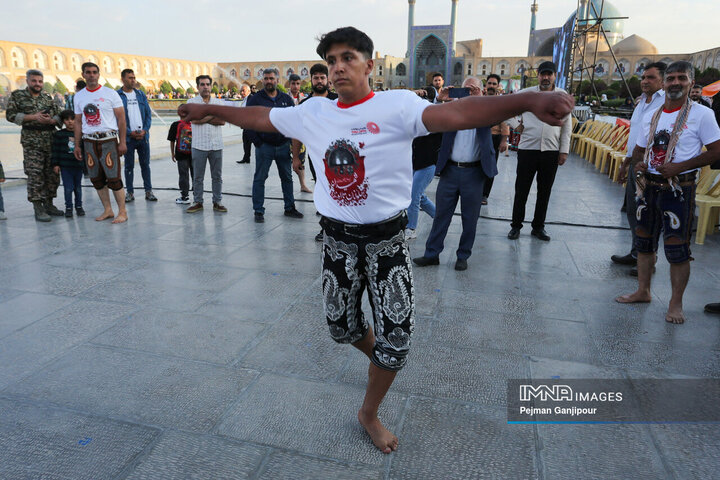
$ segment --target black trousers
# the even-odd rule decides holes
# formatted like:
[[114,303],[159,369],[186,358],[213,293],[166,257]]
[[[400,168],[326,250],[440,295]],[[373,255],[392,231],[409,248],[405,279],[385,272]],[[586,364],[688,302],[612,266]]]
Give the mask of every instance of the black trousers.
[[243,130],[242,137],[244,153],[243,157],[243,161],[249,162],[250,160],[252,143],[248,135],[245,130]]
[[[504,135],[497,134],[499,135],[492,135],[492,139],[493,145],[495,152],[495,158],[496,166],[498,161],[499,156],[499,152],[498,148]],[[483,191],[483,198],[489,198],[492,187],[494,181],[494,177],[490,177],[485,179]]]
[[537,173],[537,200],[532,225],[532,229],[543,229],[545,225],[546,215],[552,188],[558,167],[559,151],[518,150],[517,175],[515,185],[515,193],[511,227],[521,229],[525,216],[526,203],[533,180]]

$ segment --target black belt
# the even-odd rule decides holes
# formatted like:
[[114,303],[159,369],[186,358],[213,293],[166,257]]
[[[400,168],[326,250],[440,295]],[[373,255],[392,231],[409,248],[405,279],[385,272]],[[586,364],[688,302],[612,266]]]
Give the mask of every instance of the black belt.
[[[661,175],[649,173],[645,173],[644,175],[646,179],[652,182],[664,184],[668,184],[668,180]],[[682,183],[695,181],[696,176],[696,172],[690,172],[676,176],[678,177],[678,182]]]
[[363,236],[370,236],[381,235],[398,232],[404,229],[407,224],[407,216],[405,210],[396,215],[380,222],[369,224],[352,224],[346,223],[324,216],[321,217],[320,223],[324,231],[332,233],[343,233],[348,235]]
[[36,131],[54,131],[56,126],[52,125],[43,125],[37,126],[27,125],[22,127],[23,130]]
[[458,167],[461,168],[472,168],[481,167],[481,161],[469,162],[457,162],[449,159],[447,162],[449,165],[453,165]]

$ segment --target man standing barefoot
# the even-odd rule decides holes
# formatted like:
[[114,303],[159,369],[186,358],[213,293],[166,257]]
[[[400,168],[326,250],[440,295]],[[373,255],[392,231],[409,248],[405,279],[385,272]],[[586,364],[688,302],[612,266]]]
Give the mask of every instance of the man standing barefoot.
[[[685,322],[682,305],[683,294],[689,280],[691,255],[690,244],[695,208],[695,185],[697,169],[720,160],[720,131],[711,109],[695,103],[688,98],[695,71],[689,62],[678,61],[668,65],[664,75],[665,100],[661,107],[645,115],[633,154],[637,176],[637,223],[635,243],[638,253],[638,288],[635,292],[617,297],[616,301],[620,303],[646,303],[651,301],[651,276],[661,231],[663,236],[665,254],[670,266],[672,293],[665,319],[668,323],[680,324]],[[703,146],[707,148],[707,152],[701,153]]]
[[108,189],[112,190],[118,207],[118,214],[111,223],[122,223],[127,221],[127,216],[120,164],[120,156],[126,154],[126,124],[123,104],[117,92],[107,87],[99,85],[99,68],[95,63],[87,62],[82,65],[82,75],[87,84],[86,88],[76,93],[74,98],[75,118],[75,156],[79,161],[83,161],[80,141],[84,142],[84,147],[89,176],[103,204],[104,212],[94,220],[101,221],[114,217]]
[[[414,138],[433,132],[460,130],[495,124],[529,109],[551,125],[561,125],[574,106],[573,98],[563,93],[528,93],[502,97],[472,97],[441,105],[431,105],[410,91],[398,90],[373,93],[367,81],[374,68],[372,40],[364,33],[352,27],[344,27],[322,36],[316,52],[328,63],[330,78],[340,97],[336,100],[312,97],[295,108],[271,108],[256,106],[244,108],[190,104],[179,107],[179,114],[189,120],[211,115],[242,127],[265,132],[277,132],[306,144],[318,175],[314,198],[324,231],[322,275],[325,313],[331,336],[337,342],[350,343],[369,358],[368,384],[358,419],[378,449],[388,454],[398,448],[398,439],[379,421],[378,410],[397,373],[406,364],[415,318],[414,288],[409,251],[404,231],[407,222],[404,210],[410,203],[412,179],[411,145]],[[361,309],[361,298],[367,287],[375,323],[371,329]]]

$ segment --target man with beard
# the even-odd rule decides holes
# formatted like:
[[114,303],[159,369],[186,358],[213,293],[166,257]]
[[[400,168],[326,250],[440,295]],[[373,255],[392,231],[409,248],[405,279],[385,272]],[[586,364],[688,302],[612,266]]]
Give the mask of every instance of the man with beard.
[[[524,112],[522,117],[520,130],[522,134],[518,148],[517,161],[517,171],[511,228],[507,237],[512,240],[518,239],[523,225],[527,200],[533,180],[537,173],[537,198],[531,235],[543,241],[550,241],[550,237],[545,230],[545,220],[551,192],[558,166],[564,164],[568,156],[572,124],[570,116],[566,117],[562,126],[551,126],[540,120],[531,112]],[[555,91],[565,92],[555,86],[556,65],[552,62],[546,61],[540,64],[538,68],[539,85],[521,90],[521,92],[536,91],[546,92]]]
[[627,142],[627,155],[619,170],[618,183],[626,183],[626,214],[631,233],[631,252],[626,255],[611,255],[611,261],[617,264],[634,266],[630,271],[631,275],[637,276],[637,271],[634,267],[637,263],[637,251],[635,247],[635,230],[637,225],[636,214],[636,191],[634,169],[632,162],[633,151],[641,129],[644,116],[651,111],[655,111],[665,102],[665,93],[662,89],[663,83],[663,76],[667,65],[661,61],[646,66],[641,75],[641,87],[642,93],[640,99],[634,109],[630,123],[630,129]]
[[[293,218],[303,218],[303,214],[296,209],[294,199],[292,179],[292,162],[290,148],[290,139],[278,132],[271,133],[249,129],[248,134],[255,147],[256,165],[252,189],[252,197],[255,222],[260,223],[264,222],[264,204],[265,184],[271,163],[275,160],[281,183],[284,201],[284,215]],[[250,97],[247,103],[247,107],[260,106],[271,108],[282,108],[293,107],[295,104],[292,98],[287,94],[277,90],[279,73],[276,68],[263,70],[263,90]]]
[[21,126],[21,142],[23,149],[23,161],[24,171],[27,176],[27,187],[28,201],[33,204],[36,221],[47,222],[51,221],[50,215],[62,217],[63,213],[52,204],[60,182],[59,175],[54,172],[51,163],[52,133],[60,122],[60,109],[49,95],[42,91],[44,80],[42,71],[31,69],[26,72],[27,88],[12,91],[7,107],[6,114],[7,120]]
[[[322,276],[324,309],[331,336],[337,342],[351,344],[369,358],[370,363],[365,397],[357,418],[377,448],[387,455],[398,448],[398,439],[379,421],[378,410],[397,373],[406,364],[415,318],[414,290],[409,249],[403,232],[407,221],[403,211],[410,204],[412,177],[411,145],[414,138],[435,131],[463,130],[493,124],[530,109],[544,121],[557,126],[572,110],[575,101],[566,94],[533,92],[505,97],[470,97],[440,105],[432,105],[406,89],[374,93],[367,82],[374,69],[373,42],[366,34],[352,27],[343,27],[322,36],[316,52],[328,63],[331,80],[340,97],[334,101],[314,97],[294,108],[236,108],[208,105],[182,105],[179,114],[189,120],[211,114],[240,126],[266,132],[281,132],[306,144],[320,173],[313,197],[325,232]],[[368,289],[374,324],[372,329],[361,310],[364,289]]]
[[[301,104],[313,97],[322,97],[332,100],[339,98],[337,94],[329,90],[328,85],[328,69],[326,65],[319,63],[312,65],[310,70],[311,82],[311,94],[304,99],[299,103]],[[293,138],[292,146],[293,170],[297,172],[305,169],[305,159],[307,156],[306,147],[299,141]],[[314,169],[312,161],[309,162],[310,170],[315,183],[317,180],[316,173]],[[316,241],[323,241],[323,231],[321,230],[315,237]]]
[[691,89],[690,94],[690,99],[706,107],[710,108],[710,104],[705,100],[704,100],[702,96],[702,92],[703,86],[695,84]]
[[[688,99],[694,76],[693,66],[687,61],[675,61],[667,67],[664,77],[665,102],[661,107],[645,115],[633,154],[637,179],[637,222],[635,246],[638,252],[638,287],[635,292],[617,297],[616,301],[620,303],[647,303],[651,301],[651,270],[655,261],[660,234],[663,233],[664,252],[670,266],[672,292],[665,320],[670,323],[680,324],[685,322],[682,300],[689,279],[691,254],[690,245],[695,208],[696,175],[699,169],[720,160],[720,129],[711,110]],[[708,149],[702,153],[703,145]]]
[[[493,147],[495,151],[495,163],[497,163],[500,152],[506,152],[508,148],[508,138],[510,133],[510,129],[508,124],[504,122],[500,122],[499,124],[492,126],[491,130]],[[486,78],[485,93],[487,96],[501,95],[500,76],[496,74],[491,74]],[[483,189],[482,205],[487,205],[489,196],[492,188],[495,177],[487,177],[485,181]]]

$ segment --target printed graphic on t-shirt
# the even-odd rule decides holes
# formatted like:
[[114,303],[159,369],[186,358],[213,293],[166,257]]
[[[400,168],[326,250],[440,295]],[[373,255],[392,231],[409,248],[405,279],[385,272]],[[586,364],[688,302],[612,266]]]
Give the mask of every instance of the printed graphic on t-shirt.
[[97,126],[101,125],[101,121],[100,112],[97,106],[91,103],[89,103],[84,107],[83,111],[88,126]]
[[68,140],[68,153],[73,153],[75,148],[75,144],[74,137],[69,137]]
[[357,206],[364,205],[368,196],[368,180],[365,176],[365,157],[359,154],[364,145],[361,141],[358,146],[346,139],[341,139],[333,142],[326,151],[323,160],[325,167],[325,174],[329,183],[331,198],[341,206]]
[[651,150],[650,163],[652,167],[656,168],[664,164],[671,133],[667,130],[663,129],[655,133]]

